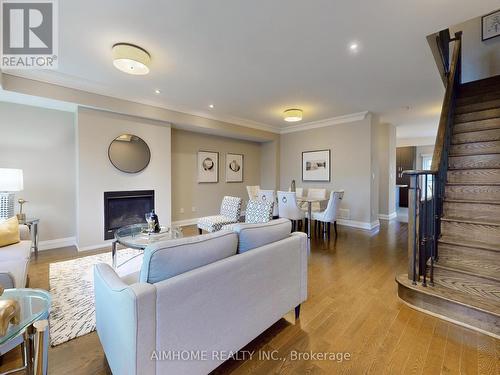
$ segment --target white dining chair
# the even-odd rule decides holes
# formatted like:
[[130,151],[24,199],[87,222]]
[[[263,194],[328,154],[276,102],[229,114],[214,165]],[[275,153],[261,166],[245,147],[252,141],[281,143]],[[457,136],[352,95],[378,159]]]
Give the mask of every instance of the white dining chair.
[[260,200],[273,203],[273,217],[278,217],[279,215],[279,211],[277,198],[276,193],[274,190],[259,190],[258,197]]
[[[295,191],[296,193],[296,197],[303,197],[304,191],[304,189],[300,187],[296,187]],[[291,192],[291,191],[290,187],[288,191]]]
[[258,185],[254,185],[256,186],[246,186],[247,191],[249,198],[249,200],[254,200],[258,199],[258,194],[260,190],[260,186]]
[[332,191],[326,208],[325,210],[317,212],[312,212],[312,219],[318,222],[323,225],[323,232],[327,231],[328,235],[330,234],[330,224],[333,223],[334,225],[335,234],[337,235],[337,227],[336,223],[341,201],[344,195],[344,189],[339,191]]
[[302,226],[303,220],[305,217],[304,213],[297,204],[296,192],[292,192],[278,191],[278,200],[279,218],[286,218],[292,221],[292,230],[298,229],[297,226],[298,223],[301,228]]

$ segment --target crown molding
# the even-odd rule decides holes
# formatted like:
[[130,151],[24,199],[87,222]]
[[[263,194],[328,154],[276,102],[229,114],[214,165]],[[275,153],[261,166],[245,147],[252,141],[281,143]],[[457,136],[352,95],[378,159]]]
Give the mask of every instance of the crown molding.
[[[53,83],[45,77],[45,79],[41,78],[32,78],[30,75],[22,74],[26,72],[11,72],[9,76],[42,83],[48,85],[57,86],[68,89],[81,91],[89,94],[100,95],[120,100],[169,111],[173,111],[188,115],[199,117],[244,127],[268,132],[278,134],[280,133],[281,127],[242,118],[224,115],[219,114],[202,110],[194,110],[185,106],[175,105],[160,105],[156,102],[146,99],[142,100],[135,98],[135,99],[122,95],[117,95],[113,93],[107,88],[101,87],[99,88],[91,86],[96,82],[89,81],[90,85],[75,84],[71,85],[57,83]],[[58,77],[74,79],[75,77],[59,73],[56,73]],[[87,105],[79,103],[74,103],[84,107]],[[0,70],[0,79],[2,78]],[[1,87],[1,79],[0,84]]]
[[298,132],[325,127],[346,123],[364,120],[367,116],[371,115],[369,111],[362,111],[364,112],[359,112],[325,119],[311,122],[303,123],[287,127],[281,130],[280,134],[285,134],[294,132]]

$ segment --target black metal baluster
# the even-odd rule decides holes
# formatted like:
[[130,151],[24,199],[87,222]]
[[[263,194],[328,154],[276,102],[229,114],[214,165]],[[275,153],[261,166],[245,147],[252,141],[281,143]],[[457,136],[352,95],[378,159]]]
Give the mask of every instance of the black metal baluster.
[[424,192],[423,211],[422,214],[423,216],[421,233],[422,251],[420,255],[421,256],[420,263],[423,269],[423,279],[422,286],[426,287],[427,285],[426,281],[427,273],[427,240],[428,230],[427,225],[428,227],[427,204],[428,204],[427,199],[427,173],[424,176],[424,182],[423,186]]

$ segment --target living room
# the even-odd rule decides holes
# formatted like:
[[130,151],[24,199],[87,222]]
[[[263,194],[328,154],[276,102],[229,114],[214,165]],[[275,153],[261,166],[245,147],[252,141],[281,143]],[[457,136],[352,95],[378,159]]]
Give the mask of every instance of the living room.
[[[128,2],[118,5],[46,1],[52,7],[55,66],[9,67],[4,59],[0,75],[0,183],[3,224],[14,219],[14,241],[0,247],[0,283],[6,290],[1,298],[14,313],[5,324],[5,342],[0,340],[1,372],[22,366],[27,373],[140,373],[264,373],[275,372],[362,373],[451,372],[469,364],[472,373],[496,373],[498,364],[497,260],[490,248],[484,257],[489,285],[478,322],[434,310],[408,294],[422,291],[395,278],[405,272],[411,282],[412,233],[425,239],[438,236],[420,231],[433,227],[414,223],[426,215],[410,192],[439,190],[424,173],[407,185],[398,182],[397,147],[414,147],[413,169],[430,171],[449,145],[440,145],[453,67],[461,65],[457,93],[489,89],[474,111],[489,132],[498,132],[499,37],[483,35],[498,16],[495,0],[450,7],[451,0],[438,4],[340,4],[333,2],[262,4],[201,4],[191,1],[141,6]],[[45,302],[45,310],[17,330],[15,315],[20,298]],[[497,170],[496,138],[486,139],[490,159],[483,168]],[[3,17],[23,10],[27,3],[3,0]],[[8,246],[25,247],[26,255],[12,267]],[[435,269],[419,262],[417,284]],[[401,214],[399,204],[401,191],[408,195],[408,208]],[[452,64],[459,39],[461,44],[460,64]],[[444,29],[451,35],[449,42],[436,42]],[[2,56],[18,56],[12,42]],[[442,59],[444,44],[449,48],[449,62]],[[16,18],[11,18],[9,34],[14,34]],[[438,354],[428,355],[429,347],[437,347]],[[497,187],[497,179],[483,185]],[[197,356],[183,358],[185,350]],[[21,317],[28,310],[21,302]]]

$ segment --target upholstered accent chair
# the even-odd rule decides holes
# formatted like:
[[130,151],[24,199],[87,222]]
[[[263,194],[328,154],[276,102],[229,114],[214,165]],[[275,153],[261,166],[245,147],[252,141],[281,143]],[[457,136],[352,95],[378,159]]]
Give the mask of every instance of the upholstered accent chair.
[[257,198],[263,201],[274,202],[273,210],[272,214],[274,218],[279,216],[279,211],[277,198],[276,193],[274,190],[260,190]]
[[218,215],[203,217],[198,220],[197,226],[200,234],[201,234],[203,229],[208,232],[215,232],[221,230],[224,225],[231,224],[239,222],[240,216],[241,215],[242,199],[238,197],[224,196],[220,209],[220,214]]
[[344,189],[339,191],[332,191],[326,208],[325,210],[317,212],[312,211],[312,219],[319,223],[323,228],[323,233],[327,233],[330,234],[330,224],[333,223],[334,225],[335,234],[337,235],[337,227],[336,223],[341,201],[344,195]]
[[260,185],[257,185],[253,186],[248,186],[246,187],[249,199],[250,200],[254,200],[258,199],[258,197],[260,189]]
[[297,203],[296,192],[277,191],[278,197],[279,212],[280,218],[286,218],[292,221],[292,231],[295,231],[299,225],[301,225],[305,216],[304,212],[300,208]]
[[273,219],[273,209],[274,205],[275,205],[273,201],[255,200],[250,200],[247,205],[245,216],[245,223],[251,223],[255,224],[260,223],[266,223]]

